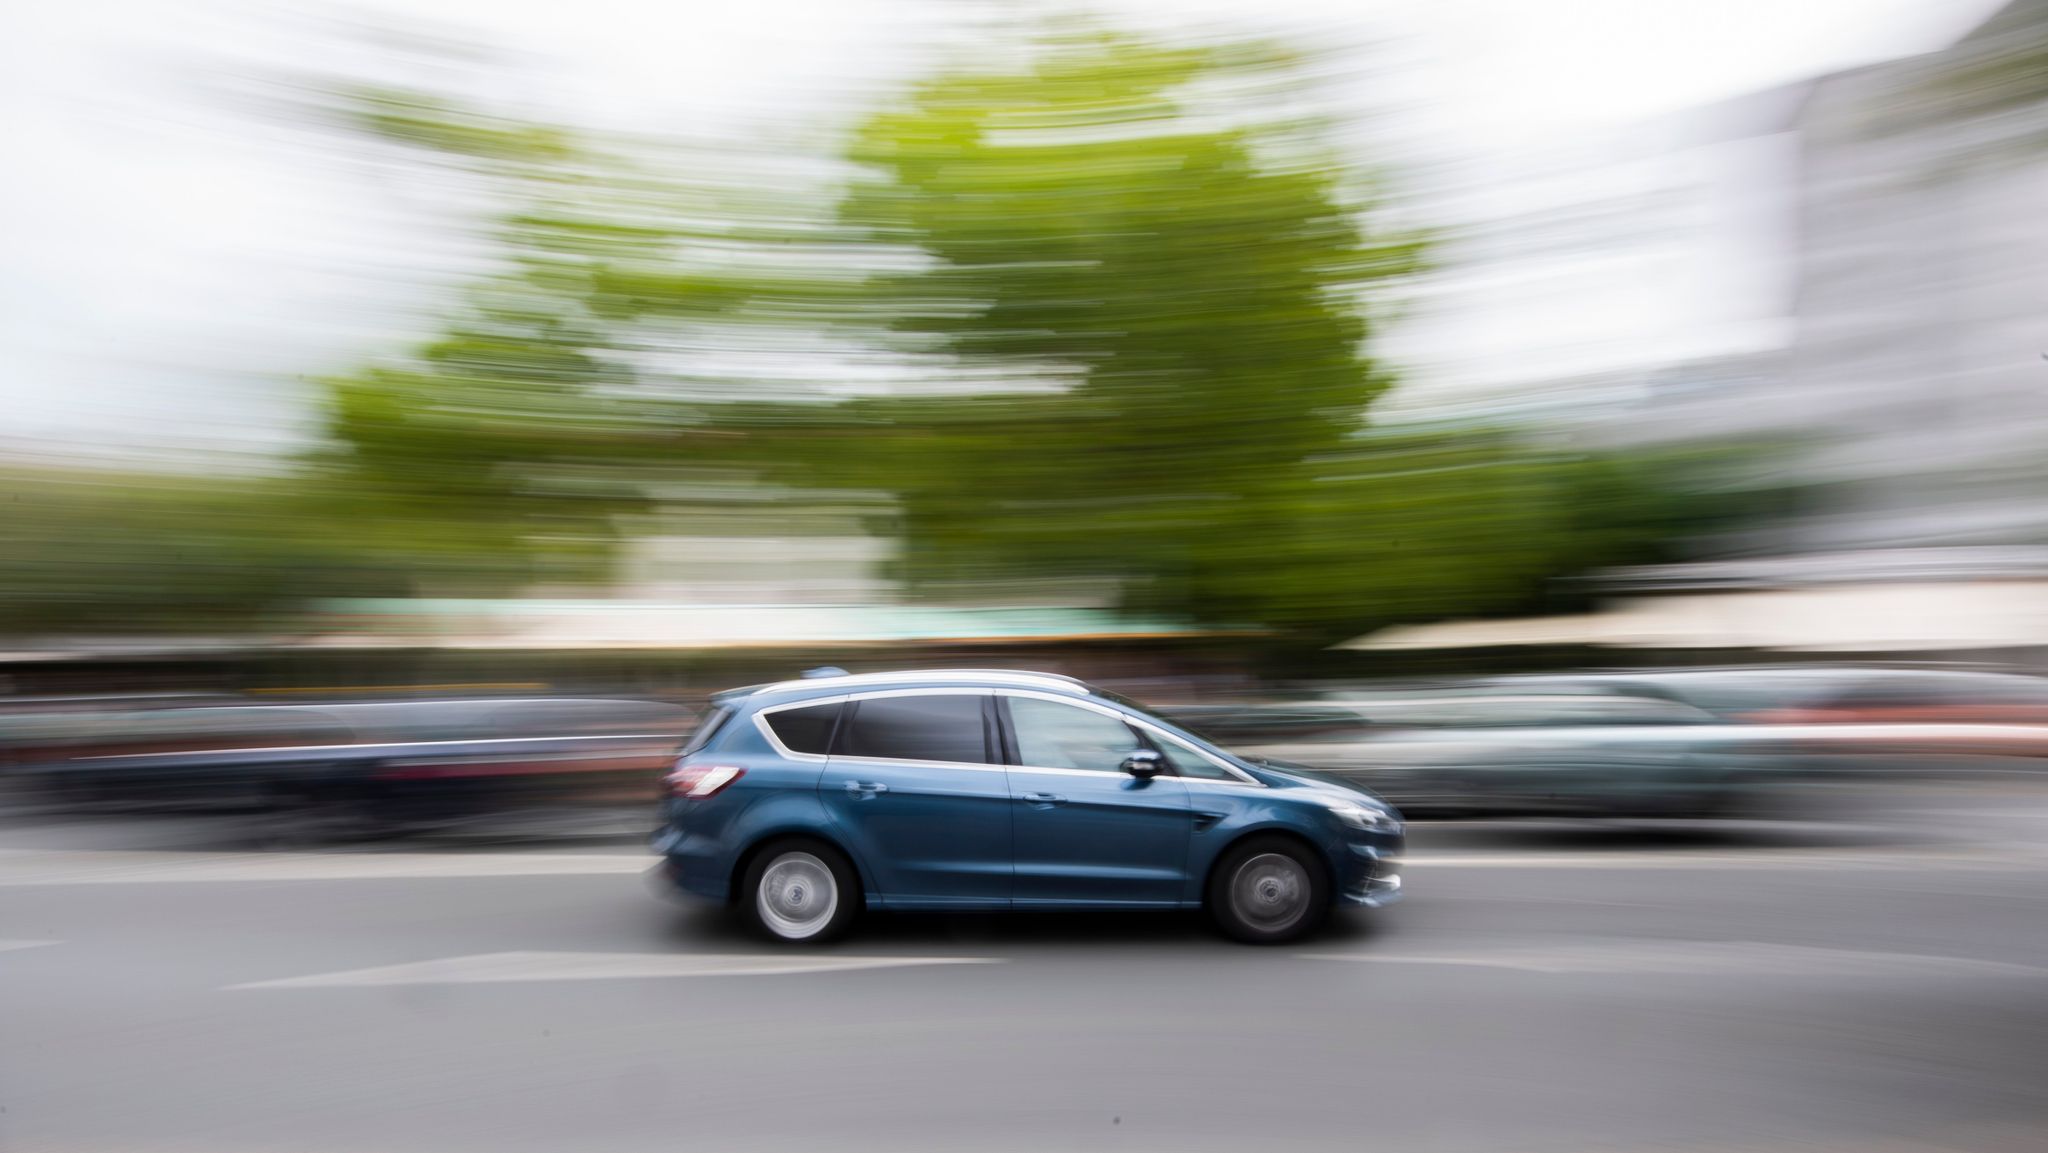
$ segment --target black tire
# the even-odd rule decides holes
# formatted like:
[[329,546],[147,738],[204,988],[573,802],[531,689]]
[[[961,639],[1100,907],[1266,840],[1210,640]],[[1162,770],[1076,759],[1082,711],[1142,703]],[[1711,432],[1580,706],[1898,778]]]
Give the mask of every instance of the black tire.
[[[764,846],[751,857],[735,896],[736,912],[751,929],[774,942],[790,945],[816,945],[832,940],[846,933],[865,902],[857,871],[842,852],[825,842],[811,838],[785,838]],[[828,893],[822,887],[828,878],[832,886]]]
[[1330,893],[1327,870],[1314,852],[1298,841],[1279,836],[1253,836],[1227,850],[1212,871],[1207,888],[1205,908],[1222,933],[1240,942],[1273,945],[1298,939],[1317,929],[1329,913]]

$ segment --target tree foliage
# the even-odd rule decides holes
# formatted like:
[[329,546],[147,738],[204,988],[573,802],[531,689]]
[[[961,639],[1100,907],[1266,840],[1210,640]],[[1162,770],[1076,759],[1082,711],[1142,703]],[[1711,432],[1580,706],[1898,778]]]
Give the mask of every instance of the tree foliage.
[[[1266,629],[1287,644],[1321,643],[1389,622],[1529,608],[1566,575],[1600,564],[1653,559],[1703,515],[1655,463],[1560,455],[1495,429],[1375,429],[1367,415],[1395,376],[1373,353],[1385,305],[1423,263],[1423,238],[1392,223],[1376,180],[1341,157],[1312,87],[1313,63],[1265,42],[1162,44],[1089,28],[1061,28],[999,59],[968,59],[927,78],[859,124],[840,158],[852,175],[837,191],[777,169],[774,152],[579,132],[390,89],[330,89],[327,110],[416,168],[460,180],[494,206],[480,234],[492,266],[456,296],[425,340],[323,382],[326,441],[290,477],[245,487],[168,485],[131,508],[61,485],[14,528],[0,587],[13,591],[15,616],[87,624],[247,616],[327,593],[503,592],[551,581],[601,582],[629,514],[688,499],[708,476],[786,504],[808,492],[864,501],[900,547],[902,580],[932,596],[1011,594],[1037,584],[1110,590],[1127,608],[1197,623]],[[827,382],[848,355],[896,372],[854,396]]]
[[149,632],[172,628],[209,633],[235,633],[255,622],[273,622],[300,597],[328,590],[330,543],[309,527],[275,477],[208,480],[108,471],[15,468],[0,475],[0,628],[18,635],[53,635],[71,631]]
[[404,575],[413,590],[501,593],[542,581],[600,582],[619,539],[618,517],[648,506],[648,484],[691,454],[705,430],[695,407],[661,391],[676,378],[651,375],[641,362],[654,340],[645,322],[702,323],[730,316],[761,288],[754,276],[692,267],[688,249],[727,230],[708,195],[667,151],[557,127],[509,120],[418,93],[371,89],[336,93],[346,121],[384,143],[417,151],[441,169],[470,179],[500,206],[483,237],[499,267],[464,290],[436,333],[405,352],[324,382],[327,444],[307,461],[361,540],[366,564]]
[[1307,499],[1324,458],[1347,453],[1390,375],[1368,355],[1374,289],[1416,271],[1419,239],[1379,221],[1371,185],[1335,158],[1319,121],[1306,115],[1300,63],[1269,44],[1163,46],[1089,30],[1044,41],[1022,68],[954,70],[929,79],[860,127],[849,155],[863,170],[841,213],[869,241],[917,250],[926,266],[873,284],[893,332],[966,368],[1035,384],[1035,391],[854,404],[863,426],[893,430],[856,458],[863,478],[897,494],[909,580],[946,581],[1029,574],[1113,579],[1135,605],[1209,622],[1270,623],[1238,569],[1266,569],[1279,539],[1308,532],[1322,498]]

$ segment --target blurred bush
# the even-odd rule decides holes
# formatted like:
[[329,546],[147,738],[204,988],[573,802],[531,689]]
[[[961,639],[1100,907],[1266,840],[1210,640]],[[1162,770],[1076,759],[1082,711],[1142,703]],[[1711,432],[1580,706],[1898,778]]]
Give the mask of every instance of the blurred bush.
[[0,474],[5,515],[0,517],[0,627],[16,633],[39,634],[71,631],[242,630],[321,586],[319,541],[299,533],[287,487],[273,477],[217,480],[70,469],[17,469]]

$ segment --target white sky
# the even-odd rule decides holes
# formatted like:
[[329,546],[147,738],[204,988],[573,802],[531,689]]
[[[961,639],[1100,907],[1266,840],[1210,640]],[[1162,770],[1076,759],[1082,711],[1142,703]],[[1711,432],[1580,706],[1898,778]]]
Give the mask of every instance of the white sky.
[[[421,30],[489,45],[520,58],[533,87],[517,97],[591,121],[695,132],[846,119],[993,6],[968,0],[362,0],[314,4],[230,0],[67,0],[0,6],[0,256],[0,453],[62,453],[90,443],[146,450],[278,445],[306,420],[304,379],[385,347],[393,325],[416,315],[458,260],[449,225],[359,165],[314,151],[219,97],[220,77],[266,70],[316,70],[363,52],[345,25]],[[1104,0],[1090,9],[1126,21],[1304,33],[1323,43],[1356,44],[1358,99],[1395,111],[1449,155],[1482,157],[1629,123],[1834,68],[1942,46],[1998,7],[1998,0],[1468,0]]]

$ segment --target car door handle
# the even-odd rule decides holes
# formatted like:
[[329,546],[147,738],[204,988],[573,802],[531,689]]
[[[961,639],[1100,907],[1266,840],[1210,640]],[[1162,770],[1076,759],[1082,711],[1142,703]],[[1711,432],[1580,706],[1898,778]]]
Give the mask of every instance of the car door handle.
[[862,782],[855,780],[845,782],[844,788],[847,793],[865,798],[885,793],[889,790],[885,782]]
[[1046,808],[1067,803],[1067,797],[1057,794],[1040,792],[1024,794],[1020,799],[1035,807]]

